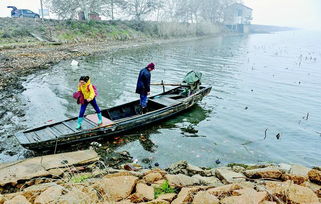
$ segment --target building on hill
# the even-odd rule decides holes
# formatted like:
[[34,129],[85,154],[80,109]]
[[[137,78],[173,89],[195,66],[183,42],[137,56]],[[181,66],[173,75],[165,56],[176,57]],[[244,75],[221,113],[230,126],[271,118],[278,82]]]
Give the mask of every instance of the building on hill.
[[251,20],[253,19],[252,16],[252,11],[254,10],[242,4],[238,3],[235,3],[231,5],[224,9],[224,25],[229,29],[235,32],[245,33],[249,33],[250,29]]

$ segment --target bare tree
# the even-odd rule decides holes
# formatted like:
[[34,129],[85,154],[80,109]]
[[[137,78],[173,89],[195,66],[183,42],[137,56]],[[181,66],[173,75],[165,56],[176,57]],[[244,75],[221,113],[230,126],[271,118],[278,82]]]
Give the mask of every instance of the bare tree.
[[130,16],[134,17],[135,20],[140,21],[141,21],[144,16],[149,14],[153,11],[154,11],[160,7],[161,7],[160,1],[150,0],[125,0],[122,6],[123,11],[124,9],[125,14]]

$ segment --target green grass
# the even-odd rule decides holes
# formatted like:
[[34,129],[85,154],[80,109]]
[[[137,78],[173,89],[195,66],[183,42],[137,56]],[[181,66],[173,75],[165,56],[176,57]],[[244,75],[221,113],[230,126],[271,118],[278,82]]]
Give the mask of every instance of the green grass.
[[155,187],[154,190],[154,195],[156,200],[160,195],[168,193],[176,193],[176,190],[174,188],[170,187],[170,186],[167,180],[159,187]]
[[89,174],[85,174],[83,175],[76,175],[71,178],[71,182],[76,183],[82,183],[88,179],[92,178],[94,176]]

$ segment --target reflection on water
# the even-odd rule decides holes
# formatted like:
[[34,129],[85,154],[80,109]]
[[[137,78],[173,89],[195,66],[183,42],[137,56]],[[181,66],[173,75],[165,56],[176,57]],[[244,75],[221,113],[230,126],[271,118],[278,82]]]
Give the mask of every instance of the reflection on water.
[[[25,84],[26,90],[20,97],[27,100],[26,126],[31,127],[51,120],[56,121],[77,115],[79,108],[71,96],[76,87],[77,81],[80,75],[90,75],[100,94],[97,101],[103,109],[139,98],[134,92],[139,70],[150,62],[156,62],[157,66],[152,75],[152,81],[174,83],[180,82],[185,74],[193,69],[204,73],[203,83],[213,85],[213,90],[199,105],[172,119],[131,132],[126,136],[103,142],[110,147],[120,151],[127,149],[135,159],[157,162],[162,166],[184,159],[198,165],[214,166],[218,158],[224,164],[231,162],[249,162],[253,163],[262,161],[281,162],[295,162],[307,165],[321,165],[320,139],[320,120],[321,110],[319,106],[320,92],[321,39],[319,34],[300,31],[282,33],[242,36],[227,36],[173,44],[159,45],[123,50],[97,57],[80,58],[80,67],[71,67],[69,61],[61,63],[50,70],[46,70],[28,78]],[[161,92],[162,87],[152,87],[153,94]]]

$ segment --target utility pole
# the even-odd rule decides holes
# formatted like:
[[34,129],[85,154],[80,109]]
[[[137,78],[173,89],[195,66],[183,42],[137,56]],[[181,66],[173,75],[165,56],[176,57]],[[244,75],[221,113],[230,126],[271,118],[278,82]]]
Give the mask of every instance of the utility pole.
[[43,0],[40,0],[41,10],[41,18],[43,19],[44,18],[43,7]]

